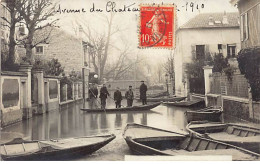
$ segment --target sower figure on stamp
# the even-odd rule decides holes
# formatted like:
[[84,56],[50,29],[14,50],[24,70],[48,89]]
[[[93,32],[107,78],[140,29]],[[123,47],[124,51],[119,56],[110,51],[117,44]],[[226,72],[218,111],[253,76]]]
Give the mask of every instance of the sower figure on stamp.
[[100,94],[99,98],[101,99],[101,108],[104,109],[106,108],[106,102],[107,96],[109,96],[110,95],[107,89],[105,84],[103,84],[103,86],[100,90]]
[[116,108],[120,108],[121,106],[122,95],[119,89],[121,88],[117,87],[117,89],[114,93],[114,99],[116,106]]
[[133,103],[134,95],[133,91],[132,90],[132,86],[129,86],[129,90],[125,93],[125,96],[127,100],[127,107],[131,107]]
[[140,85],[140,99],[142,100],[142,104],[145,105],[147,104],[146,98],[147,99],[146,95],[147,89],[147,85],[144,84],[144,81],[140,81],[143,83]]
[[[152,28],[152,38],[154,42],[156,42],[161,39],[163,35],[161,31],[160,30],[160,25],[161,23],[165,23],[167,24],[165,20],[164,15],[157,9],[156,11],[155,9],[155,13],[154,15],[149,22],[148,21],[146,25],[148,28]],[[162,42],[164,42],[164,38],[165,39],[164,37],[161,41]]]
[[98,90],[96,86],[94,85],[96,84],[92,84],[90,89],[89,90],[89,98],[90,100],[89,105],[91,109],[97,108],[96,99],[98,94]]

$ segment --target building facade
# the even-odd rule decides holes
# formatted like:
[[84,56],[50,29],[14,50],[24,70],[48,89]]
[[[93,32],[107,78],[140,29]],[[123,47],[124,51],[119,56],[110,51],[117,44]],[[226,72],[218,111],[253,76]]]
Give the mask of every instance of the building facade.
[[174,59],[175,79],[175,92],[176,96],[188,96],[190,92],[190,88],[189,87],[190,83],[186,72],[186,68],[187,64],[193,62],[194,59],[205,58],[205,55],[208,53],[212,55],[216,53],[223,53],[224,57],[229,57],[231,58],[236,56],[240,49],[239,24],[239,17],[238,13],[206,13],[204,14],[200,14],[196,16],[189,21],[178,29],[176,33],[176,46]]

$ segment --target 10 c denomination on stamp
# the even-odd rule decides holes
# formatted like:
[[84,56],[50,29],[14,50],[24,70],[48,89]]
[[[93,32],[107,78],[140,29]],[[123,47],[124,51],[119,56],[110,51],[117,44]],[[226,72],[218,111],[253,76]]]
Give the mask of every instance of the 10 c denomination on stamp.
[[150,47],[165,48],[169,48],[171,49],[175,47],[175,28],[176,6],[174,5],[140,5],[140,19],[139,40],[139,47],[142,48]]

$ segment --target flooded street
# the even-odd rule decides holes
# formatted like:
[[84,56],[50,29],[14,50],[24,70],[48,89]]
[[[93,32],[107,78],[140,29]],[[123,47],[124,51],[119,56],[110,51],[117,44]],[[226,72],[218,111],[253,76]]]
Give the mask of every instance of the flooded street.
[[[188,108],[169,107],[162,105],[145,112],[130,112],[108,113],[87,113],[80,110],[84,105],[80,102],[62,106],[61,108],[43,115],[36,116],[30,119],[15,124],[2,129],[3,132],[15,132],[22,133],[25,139],[32,140],[40,140],[71,137],[95,135],[99,134],[112,133],[116,135],[116,138],[110,143],[101,149],[95,152],[91,155],[71,160],[124,160],[124,155],[130,155],[131,153],[122,136],[122,133],[127,123],[135,123],[147,125],[169,130],[185,130],[185,126],[187,125],[186,119],[184,113]],[[225,122],[241,122],[241,120],[237,120],[234,118],[225,116],[221,118]],[[114,107],[114,103],[110,99],[107,108],[111,108]],[[125,100],[121,103],[124,105],[126,104]],[[135,101],[134,105],[139,105]],[[85,104],[86,107],[89,105]]]

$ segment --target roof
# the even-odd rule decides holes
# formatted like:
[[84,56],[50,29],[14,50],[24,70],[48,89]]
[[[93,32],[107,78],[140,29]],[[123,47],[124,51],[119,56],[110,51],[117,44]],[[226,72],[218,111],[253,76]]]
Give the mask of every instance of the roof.
[[[191,19],[186,23],[179,28],[181,29],[185,29],[202,28],[211,28],[230,27],[239,27],[239,16],[238,12],[226,13],[222,12],[224,13],[206,13],[200,14]],[[225,14],[228,22],[227,24],[223,24],[223,17]],[[210,19],[212,20],[213,24],[209,25]]]

